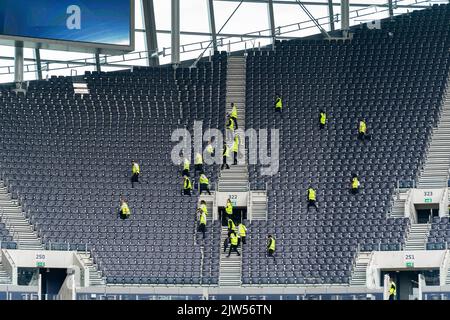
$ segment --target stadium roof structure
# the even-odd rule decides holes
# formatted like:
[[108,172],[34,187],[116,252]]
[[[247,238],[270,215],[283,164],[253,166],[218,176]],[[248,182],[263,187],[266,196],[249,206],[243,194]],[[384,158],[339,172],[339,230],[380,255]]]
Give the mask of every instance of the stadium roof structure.
[[[342,16],[348,4],[348,21],[350,26],[426,8],[437,3],[448,3],[447,0],[334,0],[202,0],[135,0],[136,20],[135,30],[136,46],[133,52],[116,56],[24,48],[24,81],[48,78],[57,75],[79,75],[87,71],[112,71],[131,68],[135,66],[152,66],[190,60],[211,54],[214,50],[223,51],[236,51],[271,45],[276,39],[285,40],[334,31],[342,28]],[[14,62],[15,52],[14,47],[0,46],[0,83],[14,82]],[[179,50],[171,50],[179,46]]]

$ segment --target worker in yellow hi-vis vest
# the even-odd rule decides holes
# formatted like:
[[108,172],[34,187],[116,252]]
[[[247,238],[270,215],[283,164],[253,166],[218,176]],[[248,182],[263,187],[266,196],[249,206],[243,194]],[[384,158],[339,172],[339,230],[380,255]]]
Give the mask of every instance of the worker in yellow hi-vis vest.
[[213,144],[214,138],[211,138],[208,142],[206,149],[207,153],[212,157],[216,156],[215,155],[215,149]]
[[234,160],[233,165],[237,165],[238,163],[238,153],[239,149],[240,139],[239,135],[236,134],[234,137],[233,145],[232,148],[234,156]]
[[203,233],[203,239],[205,239],[206,225],[207,224],[206,215],[205,211],[200,208],[198,208],[197,211],[199,214],[199,226],[198,231]]
[[242,244],[245,244],[246,242],[246,236],[247,230],[246,226],[242,223],[239,223],[237,229],[238,227],[238,246],[242,241]]
[[127,219],[129,218],[131,213],[127,203],[125,199],[121,197],[120,201],[121,205],[120,206],[119,213],[120,217],[122,220]]
[[132,188],[134,188],[134,182],[139,183],[140,167],[138,163],[134,160],[132,160],[132,176],[131,178]]
[[235,131],[236,127],[236,123],[234,119],[229,115],[228,114],[228,119],[226,124],[226,128],[231,132],[233,133]]
[[183,194],[191,196],[191,193],[193,188],[192,183],[188,176],[184,176],[183,179]]
[[225,217],[232,219],[233,217],[233,206],[230,199],[227,199],[227,201],[225,207],[225,213],[223,219],[225,219]]
[[230,169],[229,165],[227,163],[227,159],[230,155],[230,149],[226,143],[225,141],[223,144],[223,153],[222,151],[223,158],[223,162],[221,168],[222,171],[226,166],[226,169]]
[[308,203],[307,209],[309,212],[309,208],[312,206],[314,206],[316,209],[317,211],[318,207],[316,201],[316,190],[310,186],[307,191],[307,195]]
[[186,157],[184,157],[183,162],[183,167],[182,176],[188,176],[189,178],[190,174],[190,160]]
[[228,233],[232,232],[236,232],[237,230],[236,226],[234,222],[231,218],[227,218]]
[[357,194],[359,190],[360,186],[360,183],[357,175],[355,174],[353,174],[352,177],[351,186],[351,190],[352,194]]
[[238,115],[237,108],[235,103],[231,103],[232,110],[230,114],[230,118],[233,119],[235,128],[237,131],[238,127]]
[[198,170],[201,175],[204,171],[203,166],[203,158],[201,153],[199,152],[198,152],[195,157],[195,174],[196,174]]
[[240,255],[240,254],[238,250],[238,239],[236,234],[235,231],[232,231],[229,236],[230,240],[230,247],[229,252],[227,257],[229,257],[230,256],[232,251],[235,251],[239,257]]
[[209,187],[209,180],[205,174],[203,173],[202,173],[199,178],[199,193],[201,196],[202,192],[207,192],[210,196],[211,194]]
[[272,235],[268,235],[267,252],[269,257],[273,257],[273,255],[275,251],[276,248],[275,239]]
[[358,137],[360,140],[364,140],[366,138],[367,132],[367,125],[364,119],[360,119],[358,129]]
[[320,129],[326,128],[325,127],[327,120],[327,114],[324,112],[326,111],[320,110],[319,117],[319,121]]
[[389,297],[389,300],[395,300],[396,296],[396,285],[394,281],[392,280],[394,279],[390,279]]
[[275,105],[275,111],[277,112],[281,112],[282,110],[283,105],[282,98],[279,94],[276,94]]

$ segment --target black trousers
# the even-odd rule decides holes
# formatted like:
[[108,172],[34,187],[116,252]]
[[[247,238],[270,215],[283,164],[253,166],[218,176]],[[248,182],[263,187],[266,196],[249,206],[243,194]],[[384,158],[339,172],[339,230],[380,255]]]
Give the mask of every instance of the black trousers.
[[358,139],[363,140],[365,139],[365,134],[360,132],[358,135]]
[[186,176],[190,177],[190,175],[189,170],[185,169],[182,171],[182,176]]
[[211,193],[209,189],[209,185],[207,184],[200,184],[199,192],[201,195],[203,191],[207,192],[210,196],[211,194]]
[[232,245],[231,243],[229,251],[228,256],[230,256],[232,251],[235,251],[239,257],[240,255],[240,254],[238,250],[237,245]]
[[235,130],[239,128],[238,127],[237,118],[233,117],[229,117],[234,120],[235,128]]
[[136,183],[134,182],[139,183],[139,174],[137,173],[135,174],[133,174],[131,178],[132,188],[134,188],[134,183]]
[[242,210],[234,208],[232,213],[231,217],[236,225],[241,222],[242,222]]
[[219,210],[219,219],[221,220],[222,224],[222,226],[227,226],[226,215],[227,217],[227,215],[224,208],[220,209]]
[[199,232],[202,232],[203,234],[203,239],[205,238],[206,226],[205,224],[199,224],[199,229],[198,227]]
[[315,200],[308,200],[308,204],[307,209],[309,212],[309,208],[312,206],[315,207],[316,211],[318,208]]
[[389,296],[389,300],[395,300],[395,295],[391,294]]
[[275,111],[281,113],[282,109],[280,108],[275,108]]
[[227,218],[232,219],[235,224],[236,224],[237,221],[241,221],[235,219],[236,215],[236,210],[234,209],[232,214],[227,214],[224,207],[223,206],[220,210],[219,208],[219,218],[222,222],[222,226],[228,226],[227,219]]
[[352,194],[357,194],[359,192],[359,188],[352,188],[351,191]]
[[241,243],[241,241],[243,245],[246,244],[245,238],[247,237],[244,236],[242,236],[238,238],[238,247]]
[[233,152],[234,154],[234,165],[237,165],[238,152]]
[[237,233],[237,230],[233,230],[229,228],[228,227],[228,232],[229,236],[233,231],[236,233]]
[[222,171],[226,165],[227,170],[228,169],[230,169],[229,165],[227,163],[227,157],[225,156],[223,156],[223,162],[221,167]]
[[325,124],[320,123],[320,129],[324,129],[325,128]]
[[225,254],[228,247],[229,243],[229,238],[226,238],[224,242],[224,251],[223,251]]
[[198,171],[200,171],[200,174],[204,173],[203,166],[203,164],[195,164],[195,173]]
[[191,196],[191,189],[183,189],[183,193],[184,195],[188,195]]
[[121,209],[119,212],[120,219],[124,220],[129,218],[129,215],[123,214],[123,212]]
[[269,257],[273,257],[274,251],[275,250],[269,249],[268,250],[268,255]]

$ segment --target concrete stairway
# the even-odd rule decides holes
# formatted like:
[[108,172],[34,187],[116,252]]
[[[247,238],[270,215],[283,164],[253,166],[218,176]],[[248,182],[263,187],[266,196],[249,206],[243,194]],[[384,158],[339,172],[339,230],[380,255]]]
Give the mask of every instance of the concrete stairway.
[[38,250],[43,249],[42,243],[30,222],[24,215],[20,206],[18,205],[16,200],[11,199],[11,196],[8,192],[2,181],[0,181],[0,212],[1,220],[9,231],[12,236],[14,241],[16,241],[18,245],[18,249],[29,250]]
[[221,236],[221,252],[220,261],[219,286],[224,287],[237,287],[241,286],[242,262],[242,254],[240,246],[238,250],[241,256],[239,256],[234,252],[231,253],[230,257],[227,257],[229,250],[229,246],[225,254],[223,251],[224,247],[223,246],[225,240],[227,236],[228,227],[222,227]]
[[408,190],[410,189],[400,189],[400,190],[396,197],[395,197],[393,206],[389,215],[390,218],[403,218],[405,215],[405,204],[408,197]]
[[78,80],[78,82],[74,82],[73,85],[75,95],[76,94],[84,95],[85,94],[89,94],[90,92],[89,87],[88,89],[88,84],[84,82],[81,82],[81,80]]
[[430,224],[412,224],[408,233],[407,238],[405,245],[404,250],[425,250],[428,237],[431,226]]
[[[238,164],[246,164],[245,139],[245,105],[246,95],[245,97],[246,89],[246,58],[243,56],[229,56],[227,61],[226,100],[226,113],[230,114],[232,110],[231,103],[235,103],[238,114],[238,130],[234,132],[240,135],[240,142],[238,158]],[[228,136],[228,129],[226,140],[228,145],[231,146],[234,137]]]
[[404,217],[404,212],[406,199],[399,199],[395,201],[393,207],[392,206],[392,211],[390,215],[391,218],[400,218]]
[[84,284],[87,286],[97,286],[106,285],[106,281],[102,278],[101,271],[99,271],[97,265],[93,264],[93,261],[89,252],[86,253],[82,252],[78,252],[77,255],[78,255],[80,259],[89,270],[89,283]]
[[246,192],[249,190],[248,181],[248,169],[246,165],[231,165],[229,169],[225,169],[220,172],[219,177],[218,187],[218,191],[225,192]]
[[238,129],[244,129],[245,125],[245,114],[246,72],[246,58],[243,56],[229,56],[227,60],[227,76],[226,85],[227,89],[226,98],[226,112],[231,113],[232,108],[230,103],[235,103],[237,108],[238,114]]
[[427,155],[427,158],[423,169],[422,169],[418,184],[418,188],[442,188],[447,186],[447,181],[449,176],[450,160],[450,95],[449,80],[447,83],[447,91],[445,95],[443,109],[442,107],[442,112],[438,126],[433,130],[432,139]]
[[0,263],[0,285],[5,284],[11,284],[12,281],[9,275],[5,270],[1,262]]
[[351,275],[350,284],[352,286],[366,286],[366,273],[369,261],[372,253],[370,252],[360,252],[357,257],[356,259],[356,263]]
[[259,191],[250,191],[251,201],[250,199],[251,220],[262,220],[266,221],[267,219],[267,191],[261,191],[257,190]]
[[[231,113],[232,108],[230,103],[235,102],[238,112],[238,129],[237,133],[241,136],[239,150],[238,165],[231,165],[233,157],[233,154],[230,150],[230,157],[228,161],[230,165],[230,169],[226,169],[222,170],[219,176],[218,191],[231,192],[248,192],[248,170],[245,157],[246,152],[245,147],[245,137],[243,133],[245,130],[245,102],[246,80],[246,58],[243,56],[229,56],[227,63],[227,79],[226,84],[227,88],[226,99],[226,112]],[[227,143],[230,147],[232,145],[232,139],[227,139]]]
[[[218,191],[223,192],[249,192],[248,171],[246,161],[245,138],[245,112],[246,72],[246,58],[243,56],[229,56],[227,63],[227,79],[226,84],[227,88],[226,97],[226,112],[231,113],[232,108],[230,103],[235,103],[238,113],[238,130],[235,132],[240,135],[240,141],[238,161],[238,165],[231,165],[233,157],[233,153],[231,151],[229,161],[230,169],[221,170],[218,183]],[[227,228],[222,226],[221,239],[221,250],[220,263],[219,286],[237,287],[241,286],[242,262],[241,256],[239,256],[234,252],[227,258],[228,252],[223,253],[223,243],[227,236]],[[226,137],[228,145],[232,147],[233,137]]]

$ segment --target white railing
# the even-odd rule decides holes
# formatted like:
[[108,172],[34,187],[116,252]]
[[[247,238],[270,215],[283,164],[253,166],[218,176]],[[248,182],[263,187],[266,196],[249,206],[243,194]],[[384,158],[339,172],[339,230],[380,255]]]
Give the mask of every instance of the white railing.
[[[217,46],[230,52],[234,49],[239,50],[244,46],[246,51],[247,49],[247,43],[251,44],[248,47],[251,49],[261,48],[261,42],[256,40],[266,40],[271,39],[271,29],[264,29],[240,35],[226,36],[217,39]],[[162,50],[158,49],[154,51],[140,51],[114,56],[101,56],[102,64],[110,67],[131,68],[131,65],[124,65],[119,63],[126,62],[137,61],[146,59],[150,56],[171,56],[171,47],[163,47]],[[48,72],[53,71],[95,66],[95,57],[83,59],[77,59],[66,61],[47,61],[42,64],[42,71]],[[282,26],[276,27],[276,34],[279,39],[288,39],[299,38],[299,36],[288,36],[292,33],[299,32],[316,28],[316,24],[310,20],[306,20]],[[351,11],[350,12],[350,19],[365,17],[368,19],[359,19],[360,24],[366,21],[370,21],[369,16],[389,11],[388,7],[381,9],[375,5]],[[180,45],[180,54],[202,51],[209,48],[211,44],[211,40],[208,40]],[[436,3],[436,1],[430,0],[401,0],[396,2],[399,4],[419,5]],[[14,66],[5,66],[0,68],[0,75],[8,75],[14,73]],[[24,73],[35,73],[37,69],[37,64],[28,64],[24,66]],[[316,19],[320,25],[325,26],[330,25],[329,16],[326,16]],[[65,65],[61,67],[50,67],[51,64],[60,65]],[[237,49],[231,47],[233,45],[238,45]],[[340,21],[336,17],[333,22]],[[444,1],[439,1],[439,3],[444,3]],[[338,17],[339,13],[334,15]],[[48,80],[48,73],[46,77]]]
[[201,286],[203,284],[202,280],[203,276],[203,272],[204,258],[204,247],[202,246],[200,247],[201,253],[201,264],[200,271],[201,269],[200,276],[200,282]]
[[253,214],[252,197],[252,191],[250,189],[250,183],[248,183],[248,189],[247,206],[247,217],[250,222],[253,220]]
[[[372,269],[372,264],[374,257],[375,253],[373,250],[370,254],[368,263],[366,269],[366,287],[369,288],[373,287],[374,289],[376,286],[376,279],[373,279],[372,275],[373,267]],[[371,279],[373,280],[372,283],[368,280]]]
[[407,197],[405,201],[404,210],[404,217],[408,217],[410,220],[410,221],[415,223],[413,215],[411,217],[411,206],[413,206],[412,201],[412,193],[410,188],[407,193]]
[[9,253],[8,250],[2,250],[4,257],[5,257],[8,264],[8,265],[1,263],[7,268],[10,273],[11,279],[13,285],[17,285],[18,274],[17,273],[17,267],[14,262]]
[[212,220],[214,221],[219,219],[217,201],[217,196],[218,192],[217,189],[217,184],[216,182],[216,187],[213,198],[212,213]]
[[88,281],[87,283],[86,281],[86,273],[89,273],[89,270],[84,263],[83,258],[82,260],[78,254],[75,254],[74,257],[76,263],[74,264],[77,265],[80,269],[80,276],[79,281],[80,286],[89,286],[89,275],[87,279]]
[[448,214],[448,189],[449,188],[445,187],[443,193],[442,191],[442,196],[439,205],[439,215],[440,217],[447,216]]
[[60,290],[55,300],[75,300],[75,295],[76,297],[75,290],[75,274],[69,274],[71,275],[67,275],[65,280],[62,285]]
[[440,270],[440,285],[443,286],[446,284],[447,276],[448,272],[449,262],[448,264],[450,253],[449,255],[449,250],[446,250],[443,258],[441,263]]
[[359,255],[360,250],[360,246],[359,242],[357,248],[356,252],[353,257],[352,266],[352,270],[351,277],[353,278],[355,271],[356,266],[358,257]]

